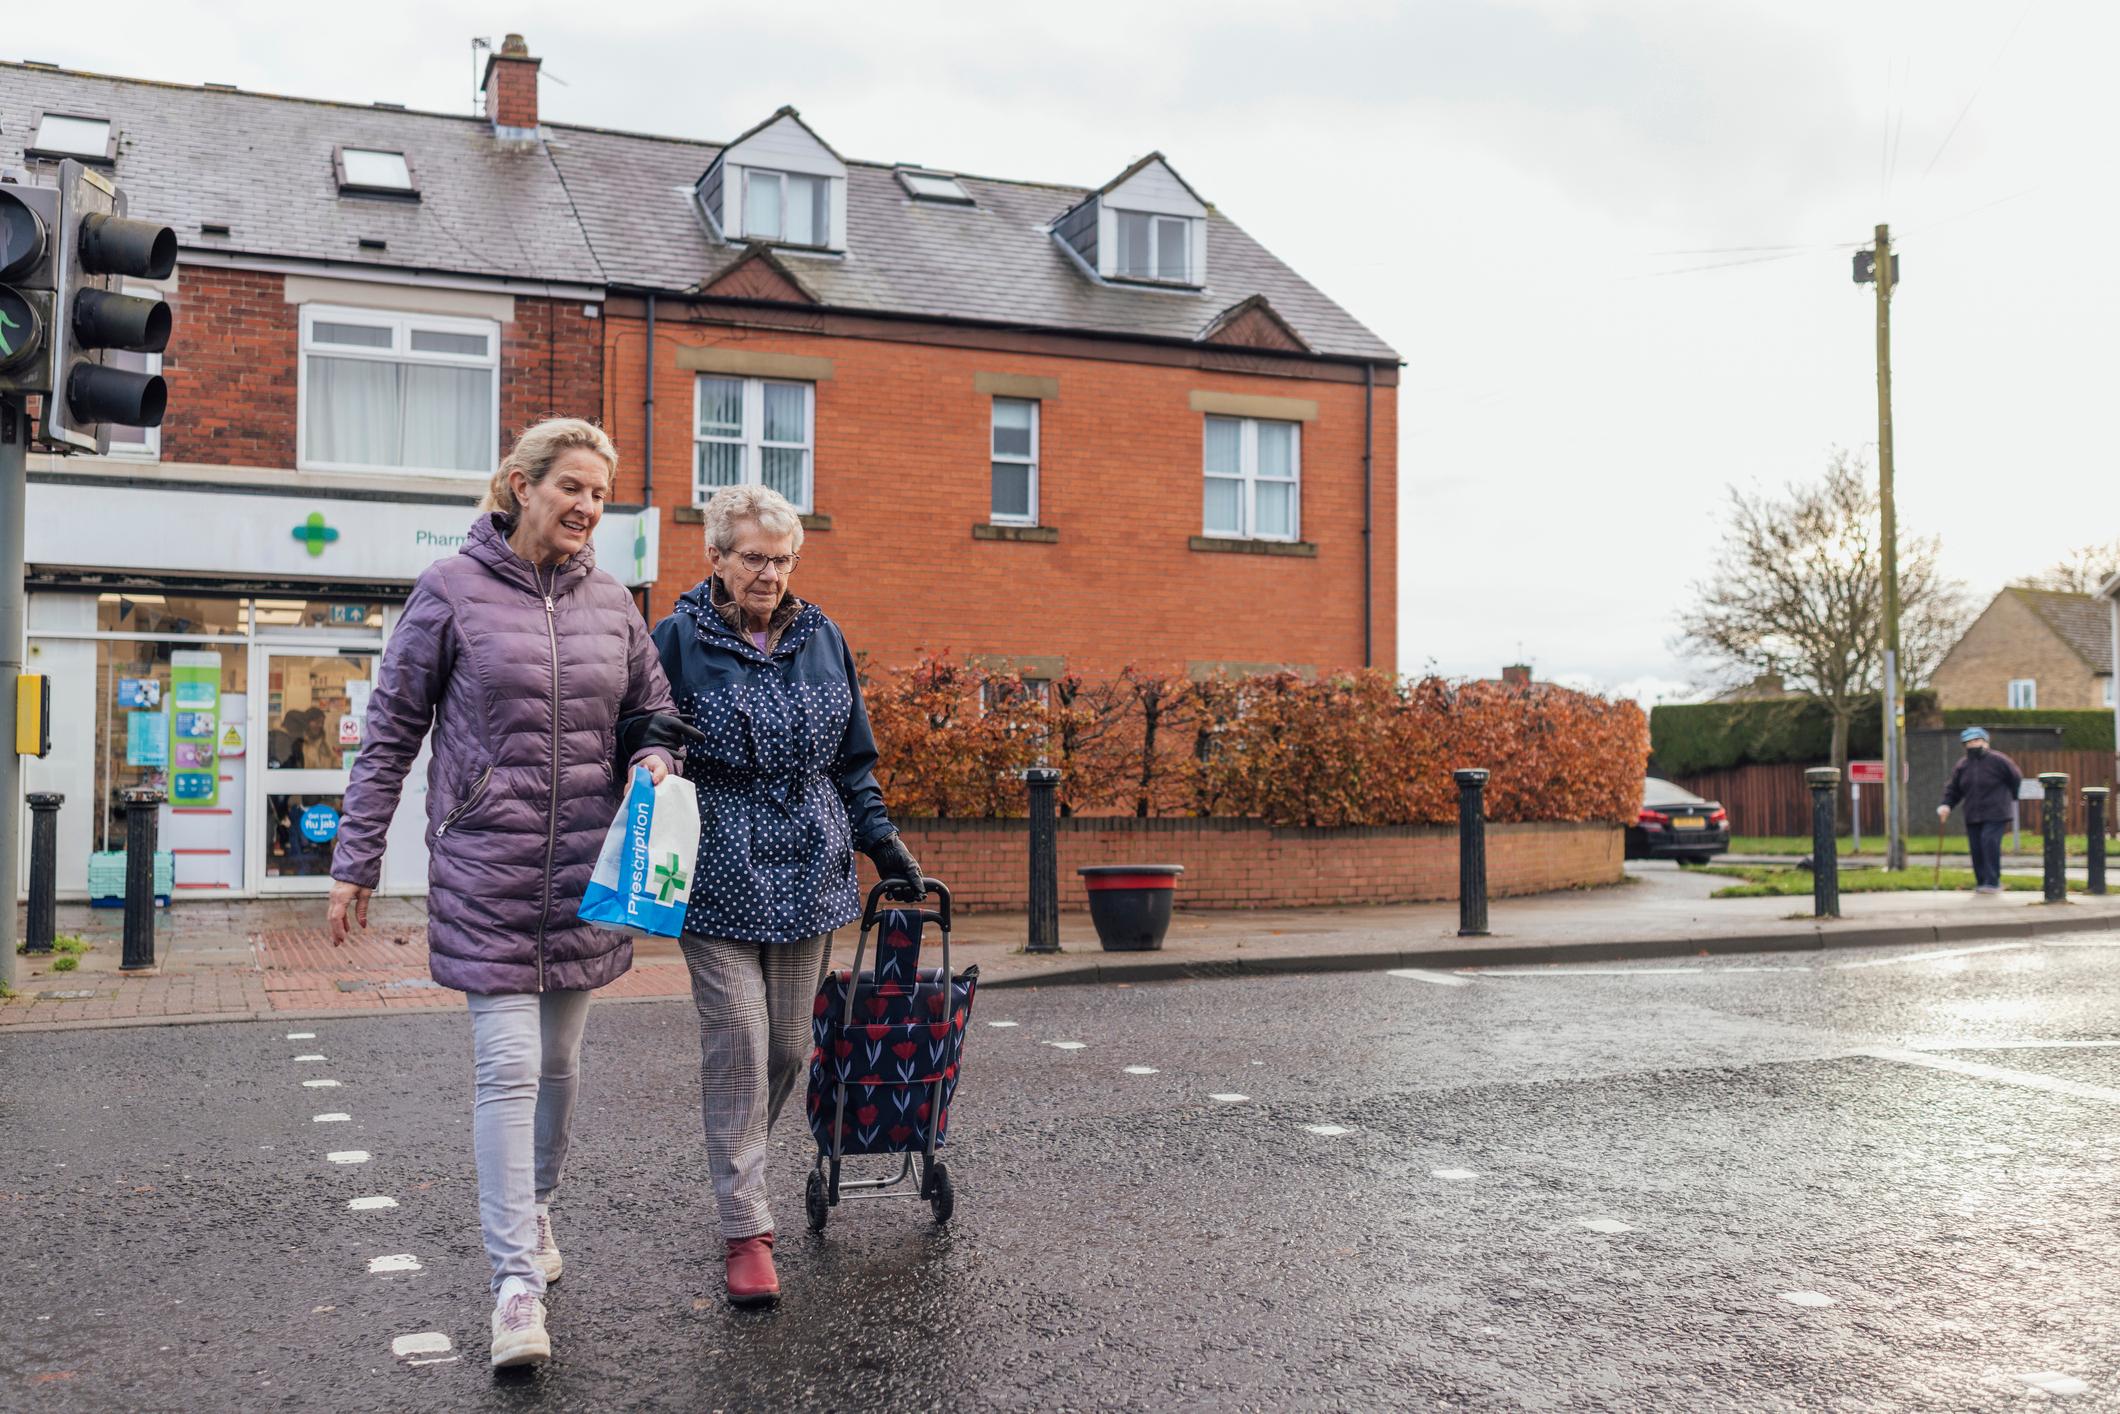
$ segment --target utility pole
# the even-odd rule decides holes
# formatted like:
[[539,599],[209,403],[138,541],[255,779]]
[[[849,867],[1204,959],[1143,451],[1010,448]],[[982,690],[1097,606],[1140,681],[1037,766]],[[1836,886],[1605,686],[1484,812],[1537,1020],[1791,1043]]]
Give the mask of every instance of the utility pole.
[[16,723],[16,680],[22,670],[25,637],[24,535],[26,488],[26,454],[30,428],[21,400],[0,395],[0,987],[11,987],[15,975],[19,870],[23,847],[19,828],[23,815]]
[[1876,292],[1876,354],[1878,397],[1878,442],[1883,578],[1883,662],[1881,712],[1886,776],[1884,797],[1887,841],[1886,869],[1899,870],[1906,868],[1904,746],[1900,723],[1900,639],[1890,354],[1890,305],[1896,271],[1887,223],[1876,225],[1873,276]]

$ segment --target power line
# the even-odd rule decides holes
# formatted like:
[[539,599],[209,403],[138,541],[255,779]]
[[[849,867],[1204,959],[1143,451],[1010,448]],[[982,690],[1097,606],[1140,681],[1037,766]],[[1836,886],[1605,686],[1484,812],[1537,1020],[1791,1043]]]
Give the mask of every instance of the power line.
[[2025,0],[2015,23],[1995,55],[1986,74],[1965,102],[1942,142],[1923,170],[1922,177],[1926,178],[1948,148],[1974,103],[1994,77],[2018,34],[2038,0]]

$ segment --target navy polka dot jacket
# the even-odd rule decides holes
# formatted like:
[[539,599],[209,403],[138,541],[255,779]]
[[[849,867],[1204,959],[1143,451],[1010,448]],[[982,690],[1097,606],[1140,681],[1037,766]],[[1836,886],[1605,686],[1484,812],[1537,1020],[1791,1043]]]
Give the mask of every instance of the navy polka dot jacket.
[[685,931],[700,936],[766,943],[792,942],[843,927],[860,917],[860,897],[853,857],[895,834],[874,775],[877,751],[860,693],[854,659],[839,628],[814,605],[802,604],[768,654],[730,626],[710,603],[711,578],[680,597],[673,611],[652,634],[677,707],[706,740],[686,747],[684,773],[697,789],[702,837]]

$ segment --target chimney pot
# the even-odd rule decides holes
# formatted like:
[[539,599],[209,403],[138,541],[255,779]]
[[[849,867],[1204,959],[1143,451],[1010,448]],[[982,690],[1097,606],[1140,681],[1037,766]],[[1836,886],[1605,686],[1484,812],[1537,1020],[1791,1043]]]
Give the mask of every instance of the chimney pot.
[[504,39],[500,48],[489,55],[482,86],[486,99],[487,114],[498,135],[505,137],[534,137],[539,124],[537,87],[541,60],[530,55],[522,34],[510,33]]

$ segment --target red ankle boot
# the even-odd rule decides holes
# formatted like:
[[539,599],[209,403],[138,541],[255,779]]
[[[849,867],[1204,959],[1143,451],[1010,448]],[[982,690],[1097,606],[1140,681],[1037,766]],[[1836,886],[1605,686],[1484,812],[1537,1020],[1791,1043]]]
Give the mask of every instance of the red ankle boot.
[[774,1234],[769,1231],[752,1237],[728,1240],[726,1258],[728,1298],[731,1304],[742,1307],[773,1304],[779,1297],[779,1286],[772,1258]]

